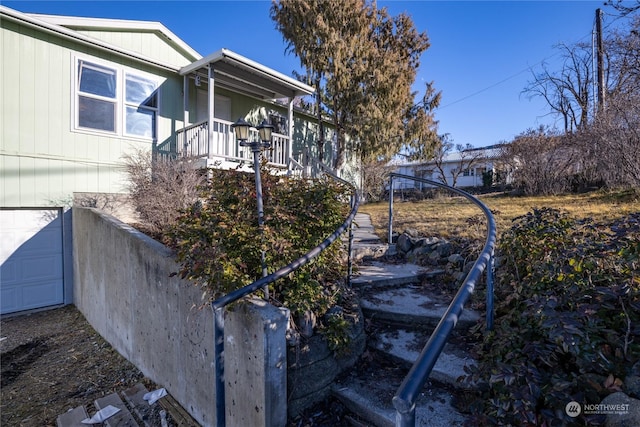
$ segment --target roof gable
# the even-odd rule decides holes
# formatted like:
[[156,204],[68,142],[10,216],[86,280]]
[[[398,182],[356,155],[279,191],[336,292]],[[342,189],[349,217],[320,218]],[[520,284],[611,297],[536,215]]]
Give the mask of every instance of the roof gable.
[[172,32],[159,22],[96,18],[33,14],[25,14],[31,17],[54,25],[63,27],[120,48],[143,55],[150,56],[159,61],[170,64],[179,68],[203,57]]

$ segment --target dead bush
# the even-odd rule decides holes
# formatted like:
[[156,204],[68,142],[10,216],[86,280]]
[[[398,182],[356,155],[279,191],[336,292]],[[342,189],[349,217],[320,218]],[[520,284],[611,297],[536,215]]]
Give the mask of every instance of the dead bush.
[[155,234],[175,223],[180,211],[192,205],[198,198],[199,190],[202,185],[206,183],[206,170],[199,166],[198,159],[193,158],[167,159],[159,159],[153,160],[150,151],[139,150],[124,157],[128,179],[129,189],[133,205],[147,231]]

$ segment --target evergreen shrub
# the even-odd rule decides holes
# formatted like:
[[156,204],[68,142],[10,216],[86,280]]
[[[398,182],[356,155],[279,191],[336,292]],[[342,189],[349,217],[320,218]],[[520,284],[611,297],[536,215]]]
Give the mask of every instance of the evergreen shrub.
[[[610,393],[624,390],[624,378],[629,375],[638,375],[640,355],[640,212],[606,223],[596,223],[589,219],[575,219],[560,211],[548,208],[535,210],[515,220],[513,227],[502,235],[498,247],[502,258],[496,282],[496,313],[494,330],[485,335],[479,349],[479,365],[469,370],[468,379],[477,385],[477,398],[471,406],[473,415],[468,422],[472,425],[564,425],[577,422],[565,413],[565,406],[570,402],[597,404]],[[603,415],[582,415],[581,422],[597,425],[604,422]]]
[[[271,174],[264,163],[261,168],[264,212],[264,226],[261,231],[258,227],[255,181],[254,175],[237,171],[210,170],[208,184],[201,188],[200,199],[183,212],[169,234],[181,267],[179,274],[203,288],[203,304],[261,278],[261,252],[265,250],[267,270],[271,273],[297,259],[319,244],[342,224],[349,212],[349,187],[330,179],[301,179]],[[284,278],[270,285],[270,299],[273,304],[285,306],[291,310],[294,319],[311,311],[319,320],[330,307],[340,302],[343,295],[346,272],[345,250],[339,238],[317,258]]]

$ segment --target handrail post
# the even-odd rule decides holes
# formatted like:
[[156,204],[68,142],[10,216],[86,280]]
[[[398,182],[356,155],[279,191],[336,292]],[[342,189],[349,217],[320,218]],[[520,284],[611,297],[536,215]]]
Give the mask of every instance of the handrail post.
[[392,236],[393,230],[393,207],[394,185],[394,179],[393,175],[390,176],[389,195],[389,212],[388,235],[388,243],[390,246],[393,242]]
[[405,412],[396,411],[396,418],[395,427],[415,427],[415,404],[413,404],[409,411]]
[[215,380],[216,417],[216,423],[217,427],[225,427],[225,399],[224,376],[224,307],[212,307],[214,311],[214,358]]
[[494,311],[494,279],[495,261],[494,250],[492,250],[490,255],[486,272],[486,327],[487,331],[491,331],[493,329]]
[[[353,267],[352,264],[352,250],[354,235],[353,227],[355,227],[352,220],[349,226],[348,245],[347,273],[347,287],[351,289],[351,280]],[[350,203],[352,210],[355,205],[356,201],[355,199],[355,195],[351,195],[350,199]]]

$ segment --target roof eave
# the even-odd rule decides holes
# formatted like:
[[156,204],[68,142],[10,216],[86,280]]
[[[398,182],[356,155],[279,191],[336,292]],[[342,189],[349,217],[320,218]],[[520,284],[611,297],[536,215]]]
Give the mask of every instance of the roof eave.
[[[226,62],[243,68],[250,72],[270,80],[288,90],[292,96],[310,95],[314,93],[315,89],[311,86],[305,84],[261,64],[227,49],[221,49],[188,65],[180,69],[179,73],[184,76],[198,71],[211,65],[215,68],[215,64],[221,62]],[[288,96],[286,93],[282,95]]]

